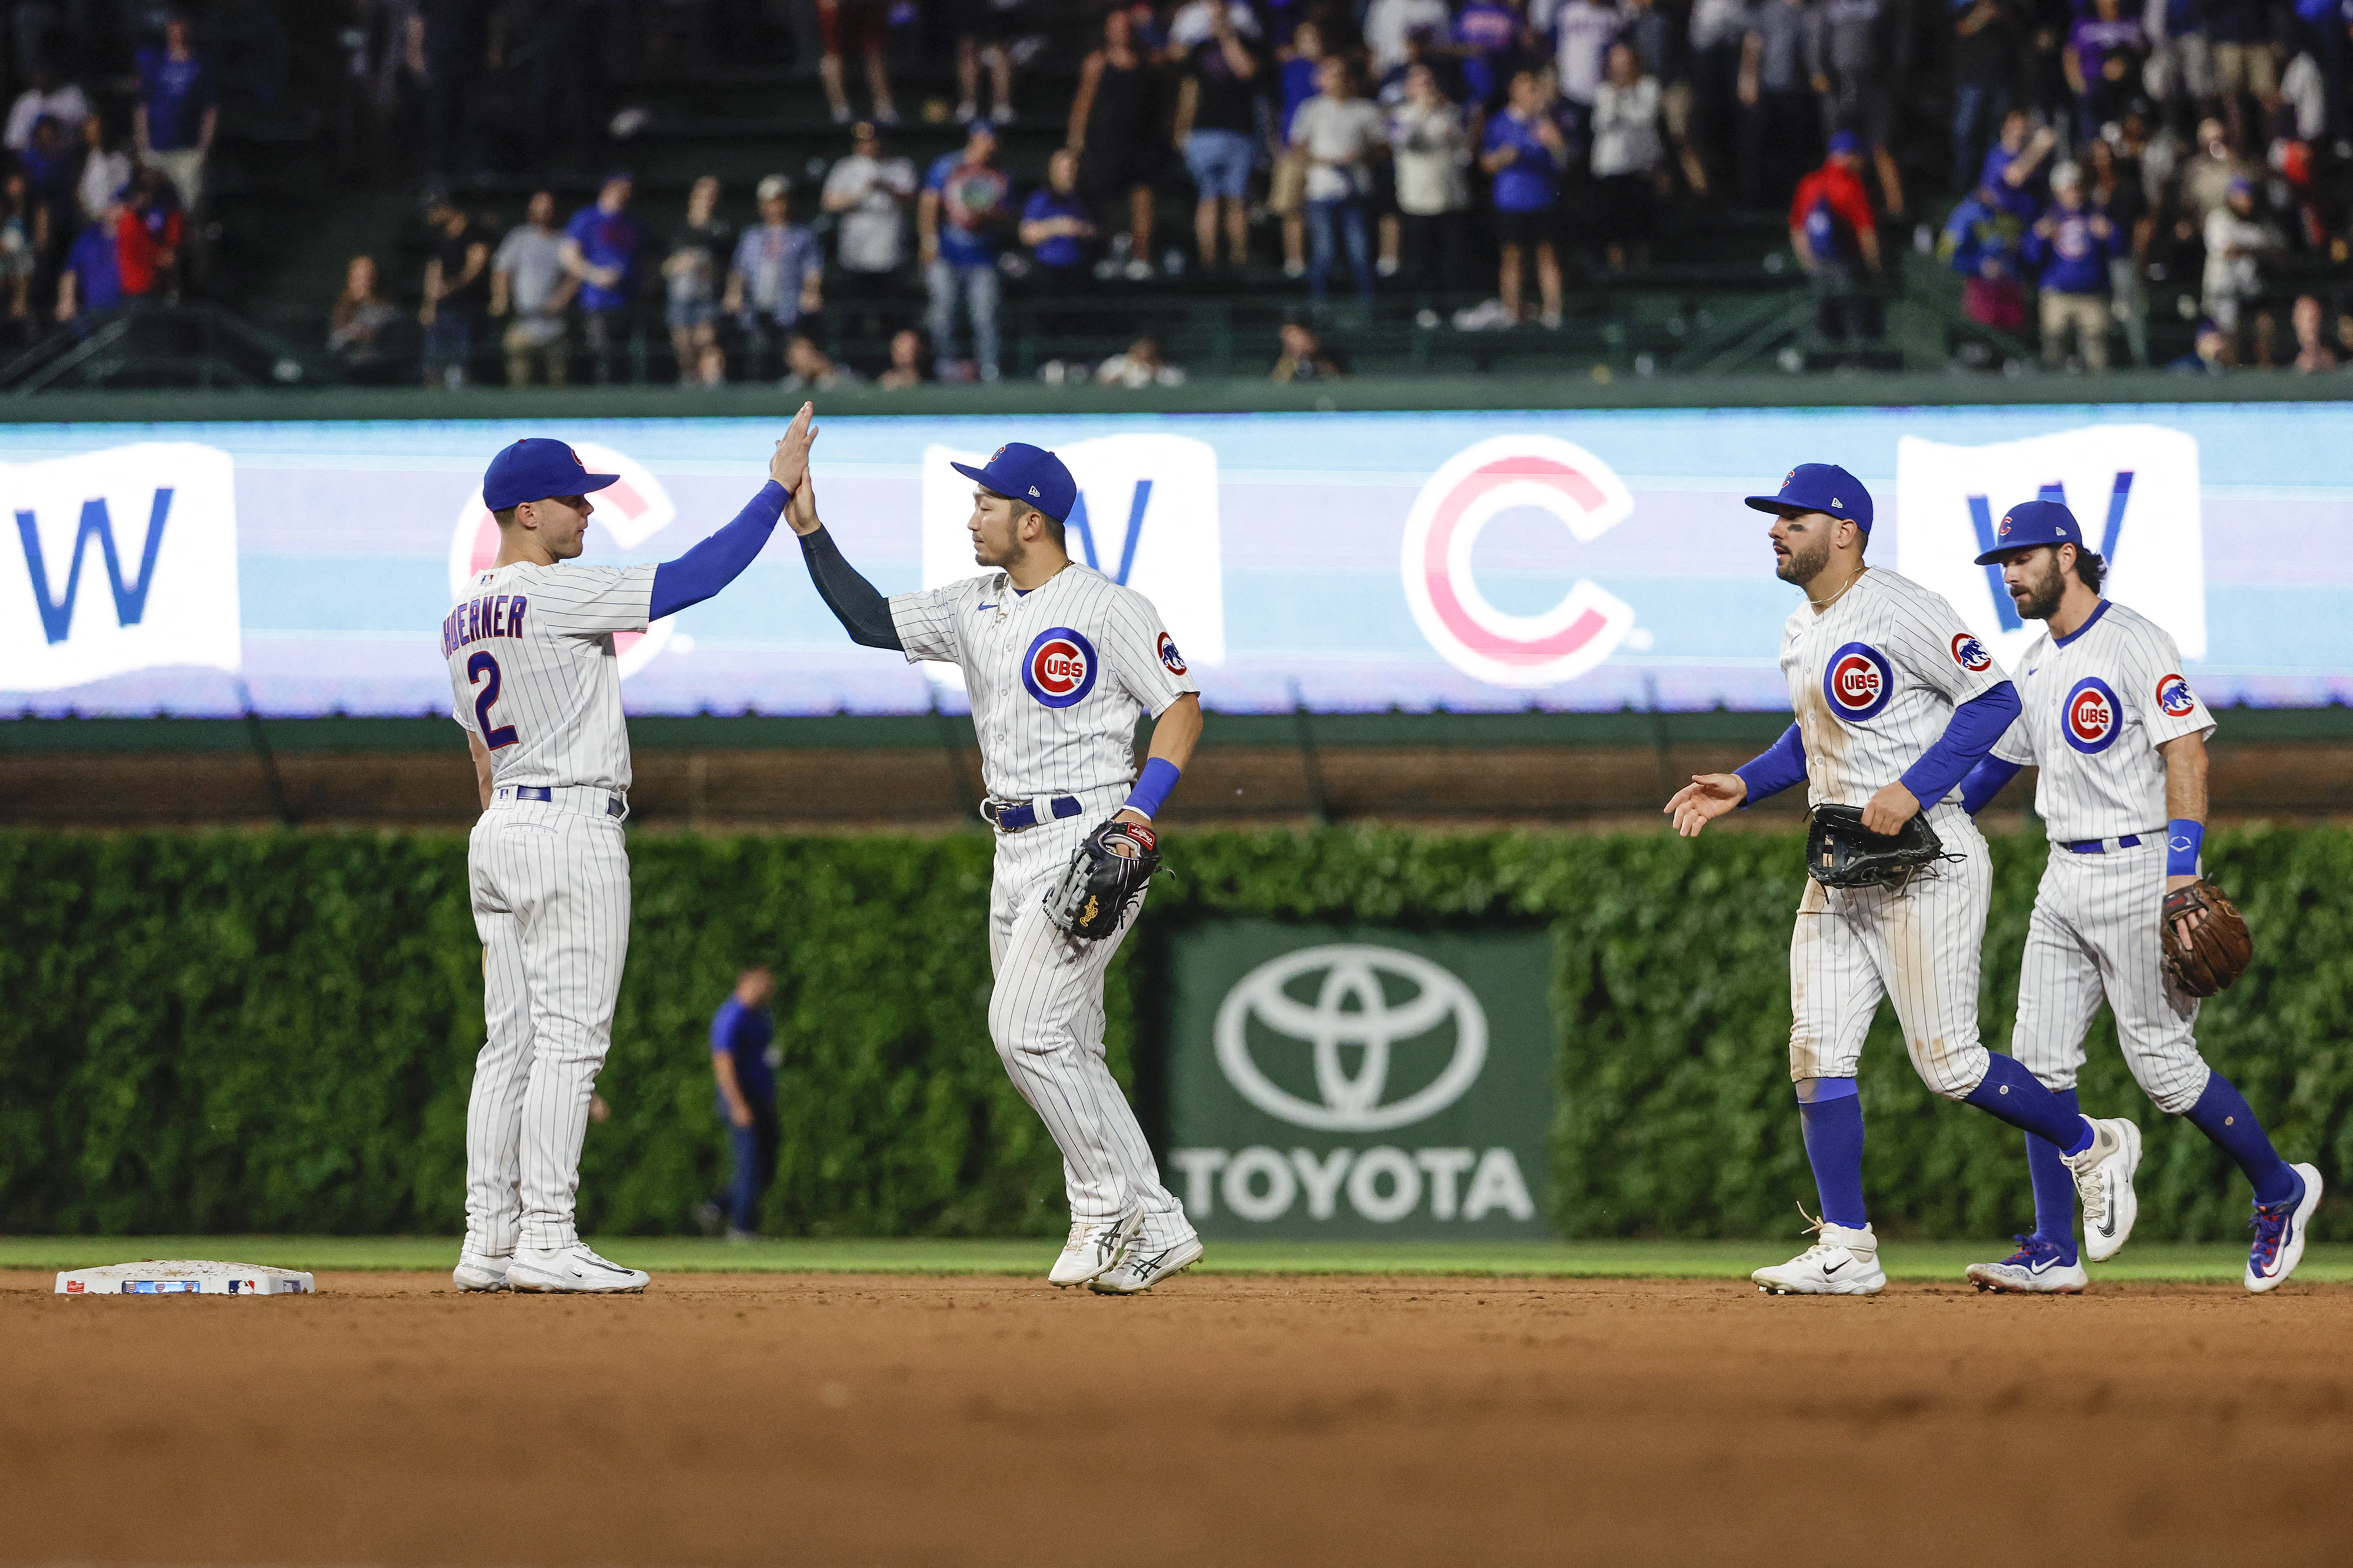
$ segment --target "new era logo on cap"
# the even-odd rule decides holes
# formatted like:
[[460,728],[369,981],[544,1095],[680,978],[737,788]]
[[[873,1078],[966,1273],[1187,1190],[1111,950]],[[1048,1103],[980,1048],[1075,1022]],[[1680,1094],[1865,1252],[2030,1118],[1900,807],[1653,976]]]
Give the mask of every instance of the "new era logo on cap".
[[1039,498],[1039,492],[1037,487],[1034,485],[1029,488],[1028,493],[1032,499]]

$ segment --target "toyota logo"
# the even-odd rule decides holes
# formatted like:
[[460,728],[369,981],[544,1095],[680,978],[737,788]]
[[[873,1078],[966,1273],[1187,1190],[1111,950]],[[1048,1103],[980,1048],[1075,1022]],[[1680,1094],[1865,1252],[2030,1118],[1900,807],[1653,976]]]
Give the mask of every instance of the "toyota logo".
[[[1365,1132],[1400,1128],[1448,1108],[1472,1086],[1484,1065],[1489,1033],[1483,1011],[1465,983],[1437,963],[1397,949],[1364,944],[1330,944],[1296,950],[1256,967],[1235,985],[1221,1004],[1213,1031],[1218,1062],[1229,1082],[1251,1105],[1288,1123],[1322,1131]],[[1432,1080],[1394,1100],[1388,1098],[1393,1046],[1431,1036],[1451,1025],[1453,1037],[1451,1058]],[[1308,1055],[1317,1100],[1305,1099],[1275,1082],[1255,1059],[1250,1037],[1251,1023],[1283,1039],[1282,1052]],[[1293,982],[1315,976],[1311,1001],[1294,994]],[[1392,1002],[1383,976],[1398,983],[1403,998]]]

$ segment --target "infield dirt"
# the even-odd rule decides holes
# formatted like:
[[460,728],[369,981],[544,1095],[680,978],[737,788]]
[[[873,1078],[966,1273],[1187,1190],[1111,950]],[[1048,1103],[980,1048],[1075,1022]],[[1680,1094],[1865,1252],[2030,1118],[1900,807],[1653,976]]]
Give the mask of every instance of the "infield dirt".
[[1982,1298],[1962,1287],[1894,1285],[1874,1300],[1769,1299],[1732,1281],[1181,1277],[1145,1299],[1101,1299],[1001,1278],[665,1275],[638,1299],[459,1297],[443,1276],[326,1274],[310,1300],[56,1298],[47,1275],[0,1275],[0,1560],[118,1563],[999,1564],[1791,1563],[2343,1563],[2353,1550],[2353,1288],[2294,1286],[2261,1300],[2231,1287],[2115,1285],[2076,1300]]

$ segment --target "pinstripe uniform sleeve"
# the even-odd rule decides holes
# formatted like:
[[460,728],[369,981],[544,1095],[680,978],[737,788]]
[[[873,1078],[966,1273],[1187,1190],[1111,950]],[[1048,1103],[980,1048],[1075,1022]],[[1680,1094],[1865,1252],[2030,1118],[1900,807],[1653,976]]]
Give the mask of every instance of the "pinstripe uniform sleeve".
[[909,663],[926,660],[956,663],[962,661],[961,613],[969,584],[961,583],[910,594],[892,595],[888,601],[894,626]]
[[1105,613],[1107,652],[1113,681],[1141,707],[1155,718],[1180,697],[1198,692],[1180,653],[1148,597],[1131,590],[1119,590],[1113,595]]
[[590,637],[618,632],[643,630],[650,619],[650,601],[656,564],[647,563],[622,568],[568,566],[545,574],[532,597],[530,610],[540,627],[552,636]]
[[2181,658],[2175,640],[2153,622],[2137,616],[2125,643],[2125,673],[2129,683],[2125,698],[2140,718],[2152,748],[2192,733],[2210,739],[2216,727],[2212,714],[2181,674]]
[[1970,700],[2010,679],[1943,596],[1914,585],[1912,593],[1890,603],[1890,652],[1908,672],[1945,695],[1956,706]]
[[2046,633],[2031,643],[2020,659],[2014,684],[2021,703],[2021,713],[1996,742],[1989,755],[2000,761],[2024,766],[2038,763],[2034,733],[2042,715],[2038,705],[2047,700],[2048,680],[2038,680],[2032,673],[2054,654]]

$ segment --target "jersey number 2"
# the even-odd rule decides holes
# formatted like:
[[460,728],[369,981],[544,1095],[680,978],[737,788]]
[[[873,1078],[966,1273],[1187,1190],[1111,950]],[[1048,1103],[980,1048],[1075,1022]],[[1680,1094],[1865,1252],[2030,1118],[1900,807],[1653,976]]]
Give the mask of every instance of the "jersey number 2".
[[470,685],[480,685],[487,675],[487,682],[478,695],[474,704],[480,730],[487,749],[494,751],[517,742],[517,731],[511,725],[493,727],[490,710],[499,698],[501,678],[500,668],[492,654],[480,650],[470,658],[467,666]]

